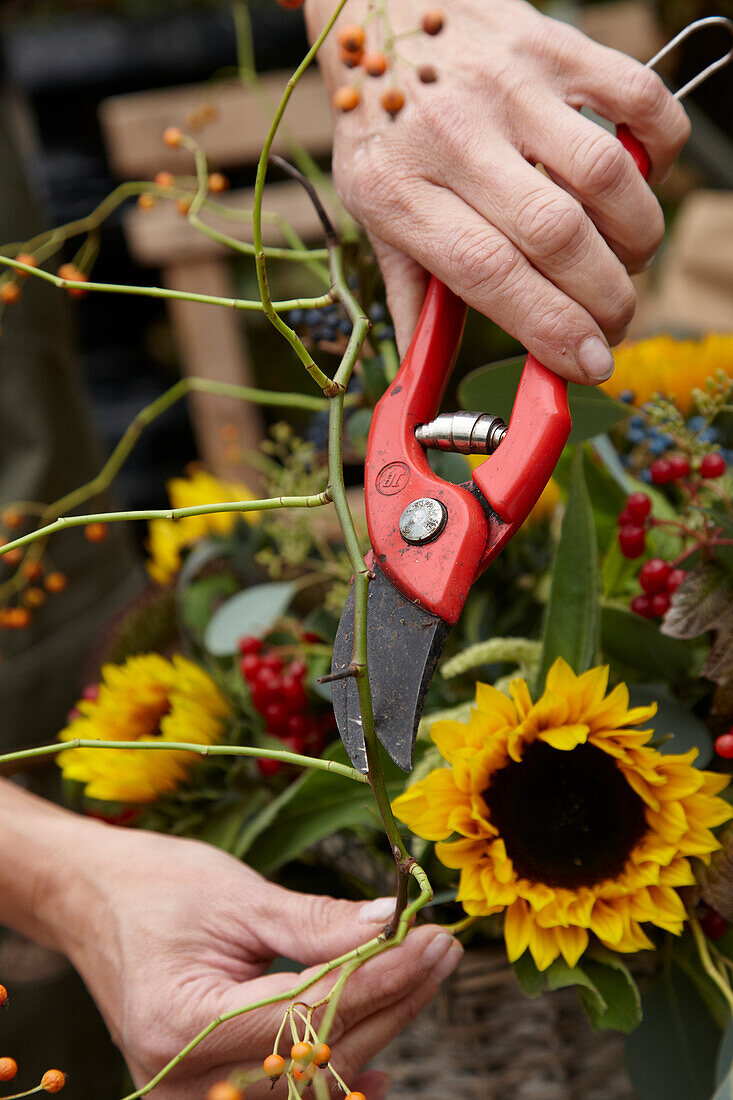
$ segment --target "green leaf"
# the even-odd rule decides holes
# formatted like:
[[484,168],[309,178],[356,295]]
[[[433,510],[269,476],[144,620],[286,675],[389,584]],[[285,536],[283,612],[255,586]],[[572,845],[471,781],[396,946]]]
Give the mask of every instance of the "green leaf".
[[207,650],[215,656],[226,656],[236,654],[238,639],[245,635],[263,636],[286,610],[297,588],[292,582],[275,582],[253,586],[238,593],[219,608],[211,618],[205,632],[204,640]]
[[[267,875],[297,857],[322,839],[342,829],[360,826],[377,826],[378,821],[376,805],[370,787],[331,773],[311,771],[296,782],[295,796],[281,802],[276,816],[259,835],[248,851],[248,862],[256,869]],[[383,752],[382,761],[389,796],[393,799],[405,788],[406,775]],[[324,755],[344,763],[350,763],[342,744],[338,743],[329,748]]]
[[733,1069],[730,1068],[724,1079],[719,1084],[711,1100],[733,1100]]
[[597,652],[600,591],[597,545],[592,510],[584,474],[584,453],[579,447],[572,460],[567,503],[553,569],[550,596],[546,610],[543,634],[543,654],[538,683],[544,685],[546,674],[556,658],[563,657],[577,673],[581,673],[594,664]]
[[641,1024],[626,1041],[626,1061],[633,1087],[640,1100],[708,1100],[715,1087],[715,1066],[721,1034],[692,982],[678,966],[670,964],[652,985],[642,1001],[643,1017]]
[[456,453],[433,450],[428,450],[427,455],[429,464],[432,470],[444,480],[454,484],[460,484],[469,480],[471,476],[471,468],[468,463],[465,456]]
[[601,614],[601,639],[604,655],[617,665],[621,674],[649,682],[660,681],[671,683],[683,682],[696,674],[692,665],[692,651],[689,644],[662,635],[657,625],[636,615],[625,609],[614,607],[603,607]]
[[713,742],[707,726],[690,711],[683,707],[662,683],[652,684],[634,684],[629,687],[630,705],[635,706],[645,706],[653,702],[657,702],[657,713],[650,723],[655,732],[654,740],[665,738],[658,746],[661,753],[684,753],[693,748],[698,748],[698,755],[693,765],[704,769],[713,756]]
[[595,1002],[582,987],[578,988],[579,997],[592,1025],[595,1030],[614,1030],[626,1033],[634,1031],[640,1024],[642,1017],[641,998],[637,985],[628,969],[618,957],[607,951],[602,958],[584,958],[581,967],[606,1005],[605,1011],[597,1012]]
[[712,1100],[733,1100],[733,1020],[730,1020],[723,1033],[718,1054],[716,1072],[716,1082],[719,1088]]
[[514,972],[521,990],[527,996],[531,998],[538,998],[546,989],[546,983],[543,973],[538,970],[529,951],[525,951],[523,955],[512,964]]
[[235,852],[237,839],[245,822],[261,804],[264,793],[255,791],[245,798],[238,797],[219,807],[207,817],[206,823],[197,834],[198,839],[205,841],[228,852]]
[[[468,374],[462,381],[458,390],[460,406],[465,409],[491,413],[500,416],[508,423],[525,357],[520,357],[481,367]],[[610,397],[598,387],[577,385],[570,382],[568,386],[568,395],[572,424],[569,443],[581,442],[607,431],[621,420],[629,416],[629,406]]]

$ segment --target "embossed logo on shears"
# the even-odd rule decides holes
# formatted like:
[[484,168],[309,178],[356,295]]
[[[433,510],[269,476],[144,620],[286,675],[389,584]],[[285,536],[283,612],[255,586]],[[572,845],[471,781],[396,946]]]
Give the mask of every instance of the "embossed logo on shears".
[[391,462],[382,468],[377,475],[375,483],[378,491],[383,495],[395,495],[403,490],[407,485],[410,479],[410,468],[405,462]]

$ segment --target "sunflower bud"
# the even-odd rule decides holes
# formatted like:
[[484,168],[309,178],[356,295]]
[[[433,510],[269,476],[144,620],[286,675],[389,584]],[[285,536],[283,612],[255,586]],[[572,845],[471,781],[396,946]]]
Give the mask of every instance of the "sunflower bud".
[[728,921],[733,921],[733,823],[726,826],[719,836],[721,848],[713,854],[709,866],[700,868],[697,875],[702,899]]

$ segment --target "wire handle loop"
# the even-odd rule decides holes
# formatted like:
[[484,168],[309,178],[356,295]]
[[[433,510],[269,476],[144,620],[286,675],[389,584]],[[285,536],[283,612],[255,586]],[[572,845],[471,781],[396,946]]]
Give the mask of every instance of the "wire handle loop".
[[723,26],[729,31],[732,41],[731,47],[727,53],[713,62],[674,93],[674,98],[679,101],[683,99],[692,91],[698,87],[712,75],[730,62],[733,57],[733,20],[723,16],[710,16],[694,21],[681,31],[652,58],[646,63],[646,67],[652,69],[665,57],[684,41],[698,30],[706,26],[719,25]]

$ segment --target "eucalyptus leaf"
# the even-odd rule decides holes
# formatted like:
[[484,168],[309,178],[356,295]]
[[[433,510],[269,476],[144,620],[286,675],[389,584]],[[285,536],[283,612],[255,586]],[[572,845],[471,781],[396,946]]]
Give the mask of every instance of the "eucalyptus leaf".
[[582,448],[578,448],[573,458],[569,482],[567,503],[553,569],[550,596],[546,609],[543,633],[543,652],[538,684],[541,689],[548,671],[556,658],[563,657],[577,673],[581,673],[594,664],[598,646],[600,587],[597,546],[593,513],[584,474],[584,456]]
[[215,656],[227,656],[237,653],[237,641],[244,635],[263,636],[286,610],[296,590],[296,586],[291,582],[274,582],[253,586],[240,592],[225,603],[214,613],[205,631],[204,642],[208,651]]
[[733,1100],[733,1019],[727,1025],[723,1033],[718,1054],[716,1072],[716,1082],[719,1088],[715,1095],[714,1100]]
[[[462,408],[473,411],[486,412],[500,416],[508,423],[525,358],[521,357],[483,366],[468,374],[461,382],[458,391],[459,400]],[[591,386],[587,387],[568,383],[568,397],[572,423],[569,443],[582,442],[607,431],[617,423],[629,416],[629,406],[610,397],[601,389]]]
[[642,999],[643,1016],[642,1023],[626,1040],[626,1062],[633,1087],[640,1100],[708,1100],[715,1089],[715,1068],[721,1033],[688,976],[676,964],[669,964]]
[[577,993],[594,1030],[614,1030],[629,1034],[639,1025],[642,1018],[641,999],[637,985],[628,969],[618,957],[609,952],[606,958],[583,958],[581,967],[606,1006],[602,1011],[597,1011],[597,998],[588,996],[588,990],[579,985]]
[[711,1100],[733,1100],[733,1069],[730,1068],[724,1079],[719,1084]]

